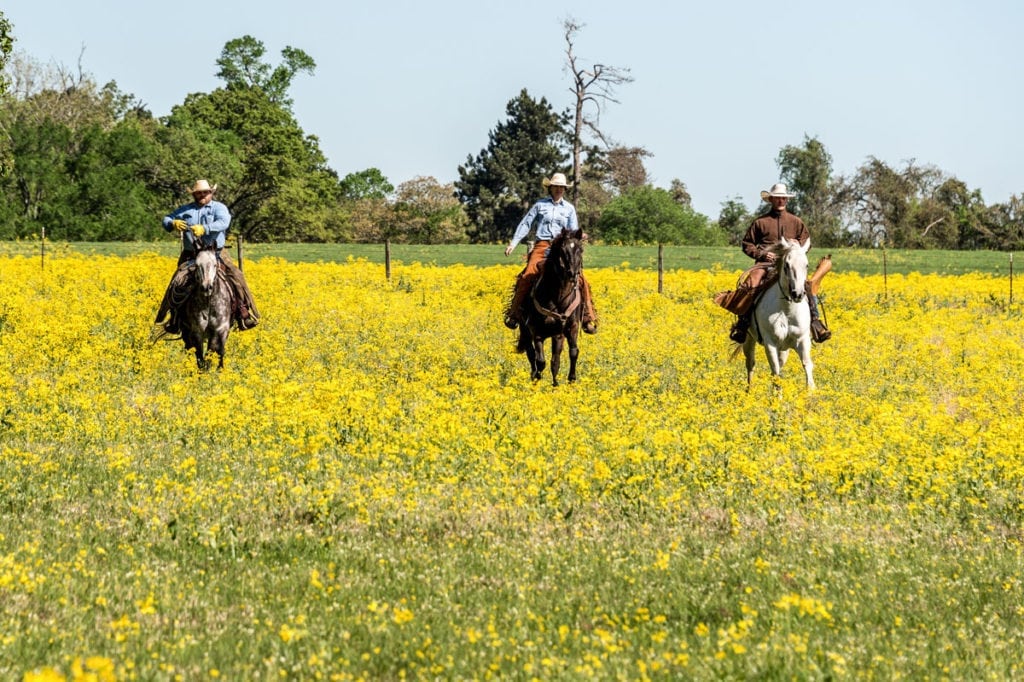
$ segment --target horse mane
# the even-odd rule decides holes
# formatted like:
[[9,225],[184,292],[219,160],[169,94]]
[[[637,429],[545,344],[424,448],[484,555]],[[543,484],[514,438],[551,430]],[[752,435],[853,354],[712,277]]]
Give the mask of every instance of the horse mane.
[[800,243],[797,239],[790,240],[783,238],[766,248],[768,251],[774,253],[776,258],[773,264],[775,272],[780,272],[786,256],[795,249],[803,249]]
[[551,241],[550,248],[553,250],[561,248],[565,241],[572,239],[580,239],[580,230],[569,231],[564,230]]

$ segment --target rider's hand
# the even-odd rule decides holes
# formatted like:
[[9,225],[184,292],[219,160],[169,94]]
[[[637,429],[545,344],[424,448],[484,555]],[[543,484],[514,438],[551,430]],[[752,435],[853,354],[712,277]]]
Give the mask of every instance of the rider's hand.
[[172,226],[179,232],[185,232],[188,228],[187,224],[184,220],[178,219],[174,219],[176,220],[172,220]]
[[510,245],[506,247],[505,252],[504,252],[506,256],[508,256],[513,252],[514,248],[515,247]]
[[191,232],[196,238],[202,237],[206,232],[205,228],[199,224],[195,224],[188,228]]
[[775,251],[766,251],[763,256],[766,262],[770,263],[774,263],[777,257]]

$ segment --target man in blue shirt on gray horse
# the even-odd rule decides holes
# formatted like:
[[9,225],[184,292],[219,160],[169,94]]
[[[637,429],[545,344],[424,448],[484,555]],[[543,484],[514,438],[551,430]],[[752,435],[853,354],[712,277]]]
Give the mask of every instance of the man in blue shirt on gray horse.
[[212,198],[217,186],[211,186],[207,180],[201,178],[188,190],[194,200],[178,208],[163,218],[163,229],[181,234],[183,247],[179,256],[177,269],[166,291],[157,314],[155,324],[163,327],[163,335],[175,335],[180,333],[177,316],[179,307],[189,292],[189,269],[199,250],[212,247],[216,249],[217,255],[232,291],[232,318],[239,330],[246,330],[255,326],[260,319],[251,293],[241,270],[235,266],[226,253],[222,252],[231,218],[228,208],[222,203]]

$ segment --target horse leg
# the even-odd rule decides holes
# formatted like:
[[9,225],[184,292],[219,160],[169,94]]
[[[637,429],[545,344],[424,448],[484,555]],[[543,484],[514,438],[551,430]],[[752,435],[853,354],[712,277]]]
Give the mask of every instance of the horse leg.
[[196,343],[195,350],[196,359],[199,371],[207,371],[209,364],[205,356],[205,340],[200,340]]
[[534,350],[532,380],[538,381],[542,376],[547,363],[546,362],[544,352],[544,342],[543,338],[535,336],[533,346]]
[[552,386],[559,386],[558,375],[560,367],[560,358],[564,345],[565,339],[564,335],[560,334],[553,337],[551,341],[551,364]]
[[769,343],[765,343],[765,352],[773,377],[781,377],[782,359],[782,355],[777,347]]
[[570,363],[569,367],[568,380],[571,383],[576,381],[577,375],[576,369],[579,352],[578,341],[579,326],[575,326],[567,337],[569,348],[569,359]]
[[811,346],[810,337],[808,336],[797,342],[796,350],[803,366],[805,375],[807,388],[812,391],[816,388],[813,377],[813,362],[811,358]]
[[213,337],[209,345],[209,350],[212,352],[216,352],[218,356],[218,370],[222,370],[224,367],[224,359],[227,333],[220,332]]
[[752,381],[755,363],[756,341],[749,333],[743,344],[743,349],[747,374],[747,389],[749,393]]

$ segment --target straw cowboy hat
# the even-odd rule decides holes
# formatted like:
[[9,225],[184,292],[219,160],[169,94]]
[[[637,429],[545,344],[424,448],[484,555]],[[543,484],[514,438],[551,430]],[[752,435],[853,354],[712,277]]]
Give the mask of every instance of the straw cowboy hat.
[[203,179],[198,179],[195,183],[193,187],[187,191],[191,194],[195,194],[198,192],[210,191],[211,193],[216,191],[217,185],[210,186],[207,180]]
[[768,191],[761,191],[760,195],[762,200],[766,201],[771,197],[781,197],[792,198],[796,196],[794,193],[789,193],[786,185],[782,183],[775,183]]
[[550,179],[546,178],[542,180],[542,185],[546,188],[550,186],[559,186],[567,188],[572,187],[572,183],[568,183],[566,177],[563,173],[554,173]]

